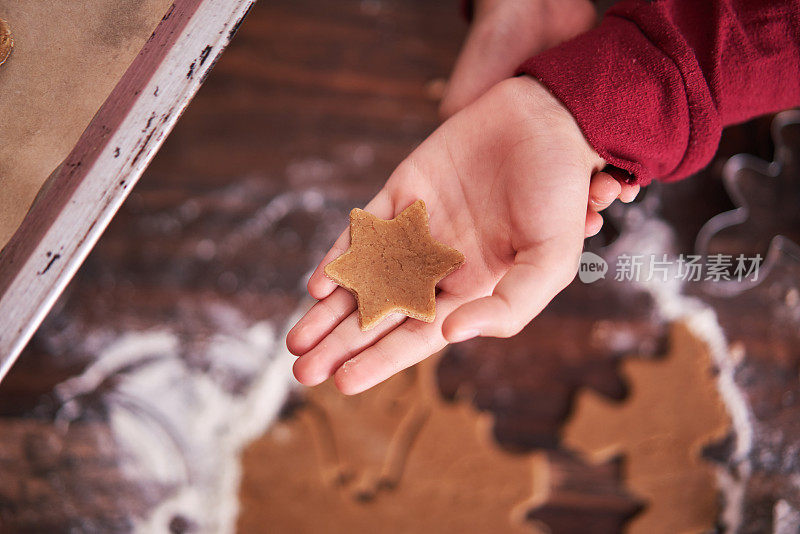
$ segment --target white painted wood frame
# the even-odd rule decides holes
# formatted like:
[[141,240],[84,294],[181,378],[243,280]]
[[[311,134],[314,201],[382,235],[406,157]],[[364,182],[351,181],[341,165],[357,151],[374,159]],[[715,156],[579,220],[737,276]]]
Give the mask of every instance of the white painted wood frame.
[[80,266],[203,82],[207,74],[238,28],[254,0],[176,0],[62,165],[47,182],[19,229],[0,255],[0,382],[4,378],[18,356],[67,284]]

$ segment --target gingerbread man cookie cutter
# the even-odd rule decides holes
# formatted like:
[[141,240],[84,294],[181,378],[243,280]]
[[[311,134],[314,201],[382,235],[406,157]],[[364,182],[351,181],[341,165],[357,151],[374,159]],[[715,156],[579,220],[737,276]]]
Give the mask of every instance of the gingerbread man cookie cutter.
[[800,239],[800,134],[800,110],[789,110],[776,115],[771,126],[775,149],[774,161],[768,162],[749,154],[739,154],[732,157],[725,163],[722,172],[723,184],[736,208],[719,214],[708,220],[699,231],[695,243],[696,252],[704,256],[723,253],[735,256],[740,254],[752,258],[757,256],[761,257],[760,276],[746,280],[733,280],[704,284],[704,291],[717,295],[734,295],[759,284],[765,278],[776,262],[787,255],[794,256],[800,249],[797,244]]

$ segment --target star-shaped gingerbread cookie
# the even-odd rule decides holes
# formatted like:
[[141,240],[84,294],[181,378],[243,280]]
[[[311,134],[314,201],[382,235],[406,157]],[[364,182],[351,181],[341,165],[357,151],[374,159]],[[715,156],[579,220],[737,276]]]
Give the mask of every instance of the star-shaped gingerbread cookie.
[[374,327],[389,314],[399,312],[407,316],[427,322],[433,322],[435,315],[435,288],[437,283],[464,263],[465,258],[460,252],[433,239],[429,230],[427,214],[423,200],[418,200],[393,219],[384,221],[361,209],[353,209],[350,214],[350,226],[351,244],[348,250],[325,267],[325,274],[336,283],[353,293],[357,299],[361,330],[365,331]]

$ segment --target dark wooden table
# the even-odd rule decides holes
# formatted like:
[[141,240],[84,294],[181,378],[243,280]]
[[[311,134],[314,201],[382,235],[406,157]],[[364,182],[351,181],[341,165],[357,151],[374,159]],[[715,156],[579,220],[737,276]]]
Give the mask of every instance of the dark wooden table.
[[[164,147],[0,389],[0,529],[4,532],[126,532],[139,527],[185,532],[231,528],[235,524],[236,468],[241,447],[260,434],[284,402],[288,381],[281,333],[306,303],[302,280],[344,226],[349,208],[365,204],[404,156],[437,126],[437,98],[466,30],[456,2],[415,0],[280,0],[259,3]],[[592,286],[575,283],[523,334],[511,340],[480,340],[457,346],[441,359],[436,384],[444,399],[471,390],[474,405],[494,417],[497,447],[521,453],[544,451],[561,478],[551,501],[529,513],[556,532],[616,532],[644,504],[627,490],[619,465],[593,466],[564,448],[559,435],[578,391],[590,388],[612,399],[624,399],[628,386],[617,371],[623,357],[658,357],[667,351],[669,314],[647,289],[607,281]],[[787,522],[800,507],[796,486],[800,403],[796,260],[789,253],[769,275],[769,282],[736,297],[720,297],[689,287],[705,308],[715,312],[735,356],[733,382],[749,410],[753,445],[745,457],[734,457],[735,436],[708,449],[707,460],[735,475],[745,462],[752,474],[736,482],[743,492],[741,532],[769,532],[780,513]],[[726,157],[744,151],[772,159],[768,119],[729,131],[714,164],[698,177],[672,186],[650,188],[637,205],[639,220],[623,209],[611,215],[605,232],[587,245],[602,254],[632,235],[641,241],[644,221],[656,221],[671,234],[670,253],[692,252],[696,234],[710,217],[734,207],[718,177]],[[624,336],[609,344],[596,337],[597,325]],[[292,406],[302,405],[303,393],[294,393]],[[724,246],[736,248],[735,235]]]

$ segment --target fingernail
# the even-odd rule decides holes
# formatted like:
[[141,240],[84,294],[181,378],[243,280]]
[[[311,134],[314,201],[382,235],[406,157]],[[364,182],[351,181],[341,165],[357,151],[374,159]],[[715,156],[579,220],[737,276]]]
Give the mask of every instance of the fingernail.
[[479,336],[481,332],[475,329],[470,330],[466,330],[456,333],[450,340],[451,342],[456,343],[465,341]]

